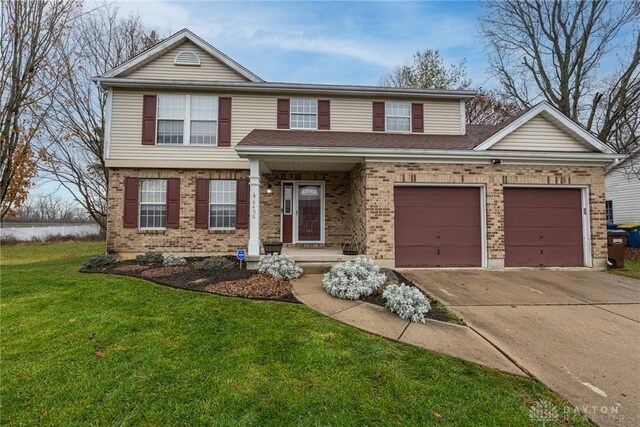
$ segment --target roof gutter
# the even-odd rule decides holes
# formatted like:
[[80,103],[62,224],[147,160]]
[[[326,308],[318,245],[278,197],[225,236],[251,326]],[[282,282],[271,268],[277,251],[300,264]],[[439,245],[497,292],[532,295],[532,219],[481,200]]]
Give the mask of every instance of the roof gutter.
[[566,153],[521,151],[517,152],[493,150],[489,151],[451,150],[440,149],[436,150],[387,148],[324,147],[290,147],[276,146],[264,147],[236,145],[235,149],[239,156],[243,158],[272,156],[305,157],[311,156],[336,157],[364,157],[368,160],[374,160],[385,161],[389,160],[416,161],[436,160],[477,161],[491,163],[496,161],[514,163],[575,163],[601,165],[606,165],[622,156],[618,154],[592,153]]
[[397,88],[366,86],[317,84],[280,83],[268,82],[239,82],[168,80],[101,77],[94,77],[93,81],[103,87],[176,89],[197,90],[222,90],[230,92],[275,93],[281,94],[286,93],[297,93],[327,95],[378,96],[390,96],[402,98],[432,98],[471,99],[476,95],[477,91],[457,90],[432,90],[409,88]]

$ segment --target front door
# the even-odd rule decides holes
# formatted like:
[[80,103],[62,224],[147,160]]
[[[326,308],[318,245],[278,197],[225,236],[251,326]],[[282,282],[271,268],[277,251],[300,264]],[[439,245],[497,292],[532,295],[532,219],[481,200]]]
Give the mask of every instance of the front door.
[[297,211],[298,219],[297,223],[298,233],[297,240],[300,242],[321,242],[321,219],[322,197],[322,187],[318,184],[299,184],[297,187]]

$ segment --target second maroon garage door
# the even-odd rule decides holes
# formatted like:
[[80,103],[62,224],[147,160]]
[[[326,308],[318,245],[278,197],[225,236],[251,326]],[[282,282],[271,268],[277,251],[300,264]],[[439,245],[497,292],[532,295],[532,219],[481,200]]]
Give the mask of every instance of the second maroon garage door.
[[480,188],[474,187],[396,187],[394,191],[395,213],[395,263],[397,267],[478,267],[482,265]]
[[571,266],[583,266],[583,239],[581,189],[514,188],[504,188],[505,262],[506,267]]

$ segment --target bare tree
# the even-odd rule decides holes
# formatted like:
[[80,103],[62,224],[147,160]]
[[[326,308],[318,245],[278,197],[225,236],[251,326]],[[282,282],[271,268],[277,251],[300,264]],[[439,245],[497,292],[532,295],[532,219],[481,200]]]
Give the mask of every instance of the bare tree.
[[57,88],[58,79],[61,75],[61,59],[58,53],[58,48],[63,42],[72,19],[79,5],[76,1],[54,0],[47,1],[41,0],[26,1],[14,0],[3,0],[1,4],[0,27],[0,91],[1,95],[0,114],[0,218],[3,218],[24,201],[36,171],[37,150],[33,147],[32,142],[39,132],[50,108],[45,102]]
[[[513,99],[522,107],[527,107],[543,99],[549,102],[566,115],[596,134],[599,139],[621,152],[628,152],[637,142],[640,93],[640,4],[637,0],[630,2],[613,2],[606,0],[581,1],[513,0],[491,0],[486,3],[486,15],[481,21],[481,28],[490,53],[491,69],[499,81],[504,94]],[[607,76],[601,65],[619,60],[618,71]],[[627,52],[618,46],[625,35],[632,35],[633,41]],[[615,50],[616,60],[612,55]]]
[[74,196],[76,200],[102,228],[106,229],[108,175],[105,165],[104,146],[107,93],[93,83],[91,78],[106,72],[137,55],[159,41],[157,34],[145,28],[138,15],[122,16],[114,5],[105,5],[79,19],[70,35],[71,42],[65,52],[65,72],[59,92],[53,101],[52,111],[47,126],[47,136],[49,140],[48,159],[43,168]]
[[16,208],[15,216],[11,220],[17,222],[83,222],[89,218],[86,213],[75,201],[59,197],[52,194],[37,194],[28,198],[21,206]]
[[522,110],[516,103],[507,101],[502,99],[494,92],[480,90],[476,96],[466,103],[466,121],[470,124],[480,124],[495,125],[516,115]]
[[471,85],[471,80],[467,78],[467,73],[466,64],[464,60],[456,64],[451,65],[447,67],[438,50],[427,49],[423,51],[417,51],[413,57],[413,63],[410,65],[401,65],[396,67],[388,74],[381,78],[380,83],[383,86],[394,87],[407,87],[429,89],[468,89]]

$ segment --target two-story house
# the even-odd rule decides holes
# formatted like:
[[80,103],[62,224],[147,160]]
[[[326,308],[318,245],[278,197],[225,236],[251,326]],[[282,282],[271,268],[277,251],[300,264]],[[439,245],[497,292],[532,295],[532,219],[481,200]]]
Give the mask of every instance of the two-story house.
[[591,134],[544,102],[497,126],[466,125],[465,105],[475,92],[266,82],[186,29],[182,30],[135,58],[95,79],[108,93],[108,119],[106,125],[106,164],[109,169],[108,251],[128,256],[149,250],[197,255],[235,253],[237,248],[247,248],[251,257],[259,256],[263,240],[282,240],[286,246],[320,247],[341,245],[346,241],[357,243],[361,252],[381,265],[400,267],[467,267],[580,266],[605,268],[607,255],[605,224],[604,167],[617,156]]

